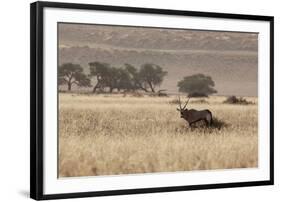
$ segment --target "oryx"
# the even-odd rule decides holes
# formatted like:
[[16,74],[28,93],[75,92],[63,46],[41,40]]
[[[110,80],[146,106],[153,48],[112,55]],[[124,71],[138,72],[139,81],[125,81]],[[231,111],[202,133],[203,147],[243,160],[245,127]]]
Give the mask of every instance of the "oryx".
[[181,106],[181,101],[179,96],[179,108],[176,109],[180,112],[181,116],[181,118],[185,119],[188,123],[190,127],[197,122],[204,120],[207,126],[211,126],[213,120],[211,111],[210,111],[207,109],[203,110],[187,109],[186,107],[189,101],[190,97],[188,99],[185,104],[183,108]]

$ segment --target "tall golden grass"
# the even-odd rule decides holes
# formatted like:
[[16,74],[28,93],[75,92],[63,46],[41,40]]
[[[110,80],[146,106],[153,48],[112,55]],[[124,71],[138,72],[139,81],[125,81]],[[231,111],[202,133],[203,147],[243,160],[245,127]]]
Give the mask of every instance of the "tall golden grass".
[[[258,167],[258,114],[257,105],[237,105],[221,104],[226,97],[214,97],[208,98],[206,103],[198,102],[194,99],[187,107],[198,109],[208,109],[212,111],[214,117],[219,120],[220,125],[209,128],[202,127],[196,128],[188,128],[186,122],[181,118],[176,110],[177,105],[173,104],[176,97],[161,98],[157,97],[124,97],[116,95],[93,95],[59,94],[59,177],[107,175],[159,172],[240,168]],[[257,98],[246,98],[256,103]]]

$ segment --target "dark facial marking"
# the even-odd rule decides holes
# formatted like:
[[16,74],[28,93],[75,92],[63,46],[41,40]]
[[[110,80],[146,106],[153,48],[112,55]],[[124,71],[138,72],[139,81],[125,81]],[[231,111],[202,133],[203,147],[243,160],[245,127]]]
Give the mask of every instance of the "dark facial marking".
[[184,116],[184,115],[183,111],[179,112],[181,113],[181,118],[185,117]]

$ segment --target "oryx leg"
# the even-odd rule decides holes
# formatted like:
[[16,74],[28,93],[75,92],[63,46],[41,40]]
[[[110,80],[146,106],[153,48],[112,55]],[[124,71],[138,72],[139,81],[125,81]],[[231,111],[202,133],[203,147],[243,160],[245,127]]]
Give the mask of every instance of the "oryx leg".
[[205,121],[208,126],[211,126],[212,122],[212,116],[209,112],[206,116]]

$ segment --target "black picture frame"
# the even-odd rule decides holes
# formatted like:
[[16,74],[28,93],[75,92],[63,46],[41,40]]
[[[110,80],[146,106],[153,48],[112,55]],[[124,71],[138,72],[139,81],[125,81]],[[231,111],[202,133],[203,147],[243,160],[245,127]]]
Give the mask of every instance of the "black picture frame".
[[[31,4],[30,11],[30,46],[31,50],[30,55],[30,60],[31,64],[30,69],[30,140],[30,197],[37,200],[56,199],[101,196],[115,195],[134,194],[147,193],[164,192],[210,189],[236,187],[256,186],[265,185],[274,185],[274,79],[274,17],[270,16],[246,15],[222,13],[188,11],[178,10],[157,9],[128,7],[95,5],[69,3],[47,2],[36,2]],[[189,16],[213,18],[238,19],[243,20],[266,21],[270,23],[270,99],[270,166],[270,179],[265,181],[256,181],[232,183],[211,184],[167,187],[160,187],[136,189],[104,191],[84,192],[45,195],[43,191],[43,168],[44,164],[43,157],[43,104],[44,106],[43,97],[43,24],[44,20],[43,9],[47,7],[54,8],[70,9],[111,11],[137,13],[158,14],[182,16]]]

